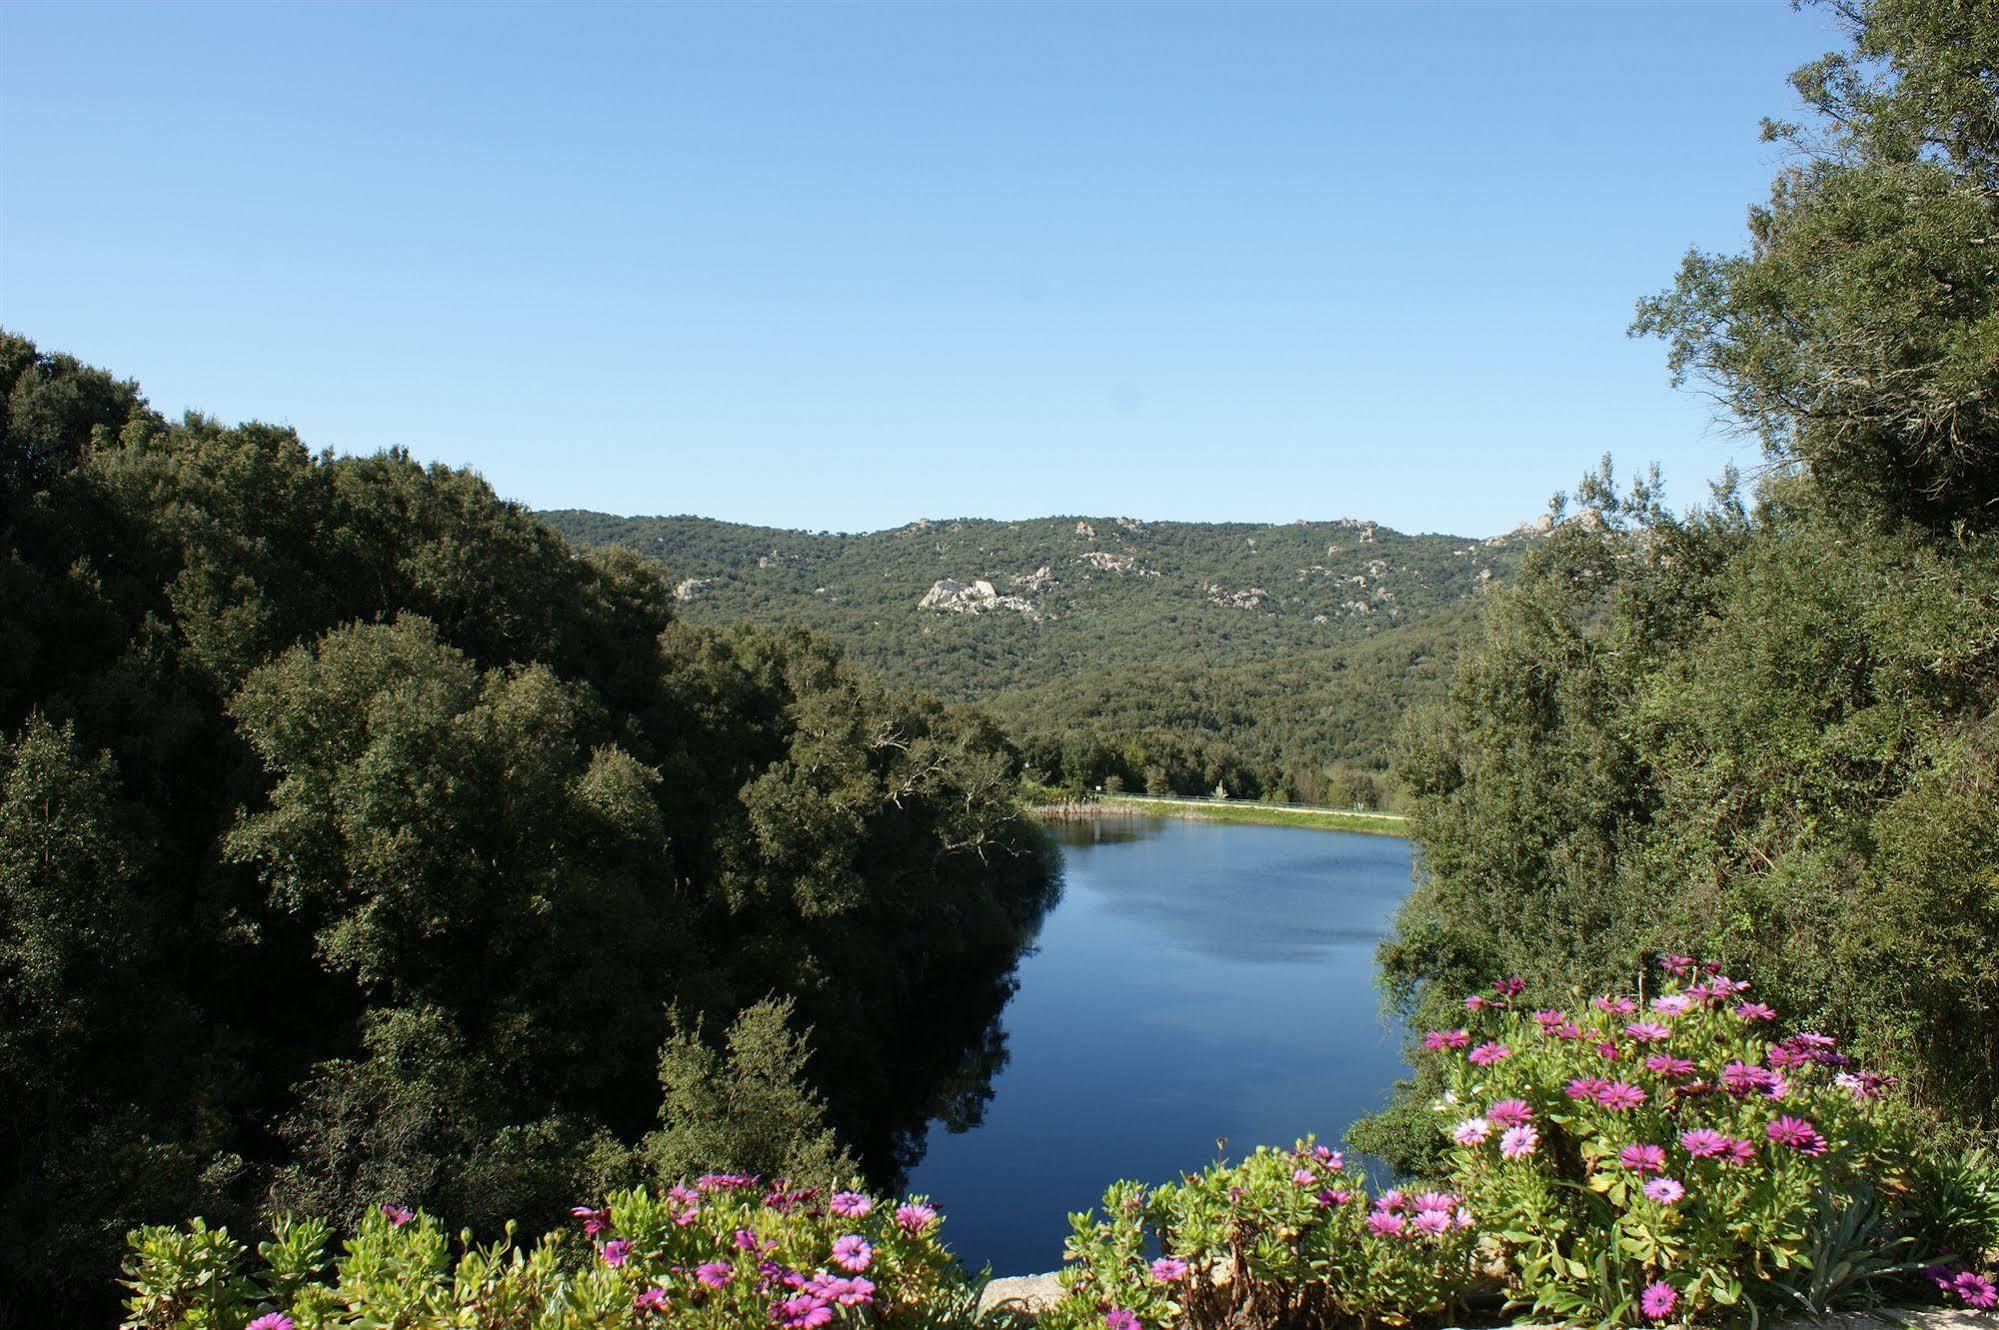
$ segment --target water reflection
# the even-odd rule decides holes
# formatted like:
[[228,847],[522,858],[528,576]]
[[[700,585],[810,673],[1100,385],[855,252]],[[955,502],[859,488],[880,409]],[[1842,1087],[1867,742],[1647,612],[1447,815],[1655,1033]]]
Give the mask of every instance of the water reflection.
[[1355,1118],[1380,1106],[1401,1070],[1400,1032],[1383,1023],[1372,978],[1373,949],[1409,884],[1409,847],[1397,840],[1300,829],[1123,819],[1060,825],[1051,834],[1063,857],[1064,895],[1041,927],[1037,947],[1003,983],[1017,987],[999,1025],[983,1031],[958,1087],[961,1097],[922,1141],[904,1141],[911,1186],[935,1195],[951,1218],[947,1233],[973,1266],[989,1261],[1003,1273],[1052,1268],[1059,1262],[1065,1213],[1091,1205],[1108,1182],[1123,1175],[1161,1181],[1212,1157],[1217,1135],[1232,1139],[1236,1153],[1258,1142],[1287,1143],[1306,1132],[1335,1137]]

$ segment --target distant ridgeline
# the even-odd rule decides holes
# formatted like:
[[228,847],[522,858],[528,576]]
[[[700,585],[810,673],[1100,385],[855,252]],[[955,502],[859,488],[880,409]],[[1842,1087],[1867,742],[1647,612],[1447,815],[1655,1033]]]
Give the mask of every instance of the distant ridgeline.
[[1277,525],[1146,522],[1128,518],[926,521],[866,534],[807,533],[685,517],[626,518],[575,510],[539,514],[579,546],[624,546],[664,562],[689,621],[799,623],[824,633],[888,682],[981,704],[1007,724],[1037,774],[1051,783],[1204,794],[1224,785],[1231,795],[1370,805],[1387,796],[1385,773],[1398,720],[1412,703],[1440,695],[1480,593],[1509,575],[1539,532],[1529,527],[1492,539],[1413,535],[1355,520]]

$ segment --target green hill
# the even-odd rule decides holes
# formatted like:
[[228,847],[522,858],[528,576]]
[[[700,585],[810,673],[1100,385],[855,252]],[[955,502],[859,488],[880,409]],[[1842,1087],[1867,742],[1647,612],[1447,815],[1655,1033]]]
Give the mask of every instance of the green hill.
[[689,517],[621,517],[575,510],[540,514],[579,546],[620,545],[664,562],[689,621],[796,622],[821,631],[890,683],[982,704],[1005,722],[1040,775],[1059,785],[1119,784],[1190,793],[1225,785],[1232,794],[1367,803],[1385,795],[1378,782],[1400,716],[1413,701],[1438,694],[1480,592],[1508,575],[1535,534],[1529,529],[1486,540],[1435,534],[1410,535],[1354,519],[1277,525],[1162,522],[1070,516],[1022,521],[919,521],[892,530],[855,534],[797,532]]

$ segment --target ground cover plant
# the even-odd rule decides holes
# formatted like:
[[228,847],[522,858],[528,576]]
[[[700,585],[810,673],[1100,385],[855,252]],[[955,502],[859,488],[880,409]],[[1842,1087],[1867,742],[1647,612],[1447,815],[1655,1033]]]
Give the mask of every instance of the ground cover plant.
[[1073,1216],[1063,1303],[1044,1323],[1070,1330],[1436,1323],[1483,1296],[1486,1315],[1593,1325],[1743,1323],[1935,1296],[1976,1309],[1999,1304],[1989,1266],[1999,1243],[1999,1172],[1986,1157],[1929,1148],[1923,1126],[1886,1077],[1859,1067],[1831,1038],[1809,1030],[1780,1033],[1775,1011],[1713,965],[1667,955],[1662,984],[1555,1006],[1531,1006],[1517,977],[1465,1001],[1463,1024],[1426,1032],[1421,1044],[1442,1085],[1429,1114],[1445,1149],[1431,1180],[1375,1194],[1340,1154],[1306,1141],[1289,1152],[1267,1149],[1154,1189],[1123,1181],[1106,1192],[1101,1213]]
[[791,1330],[858,1324],[943,1330],[976,1322],[979,1281],[968,1277],[942,1241],[942,1216],[922,1198],[888,1203],[856,1190],[828,1191],[734,1174],[712,1174],[656,1192],[633,1188],[572,1210],[573,1224],[526,1246],[508,1236],[487,1246],[462,1237],[457,1248],[434,1217],[392,1203],[367,1216],[335,1253],[330,1229],[319,1221],[280,1222],[252,1263],[242,1243],[197,1221],[185,1228],[149,1227],[132,1233],[125,1265],[126,1330],[514,1330],[581,1330],[585,1327],[782,1327]]

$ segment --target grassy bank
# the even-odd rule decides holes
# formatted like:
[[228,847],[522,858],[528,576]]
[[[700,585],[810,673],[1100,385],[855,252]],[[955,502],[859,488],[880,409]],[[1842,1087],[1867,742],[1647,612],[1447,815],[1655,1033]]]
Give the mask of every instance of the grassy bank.
[[1405,819],[1400,815],[1308,806],[1125,794],[1101,794],[1082,800],[1059,800],[1052,791],[1035,791],[1030,810],[1038,817],[1051,820],[1105,817],[1158,816],[1255,825],[1304,827],[1400,837],[1405,835]]

